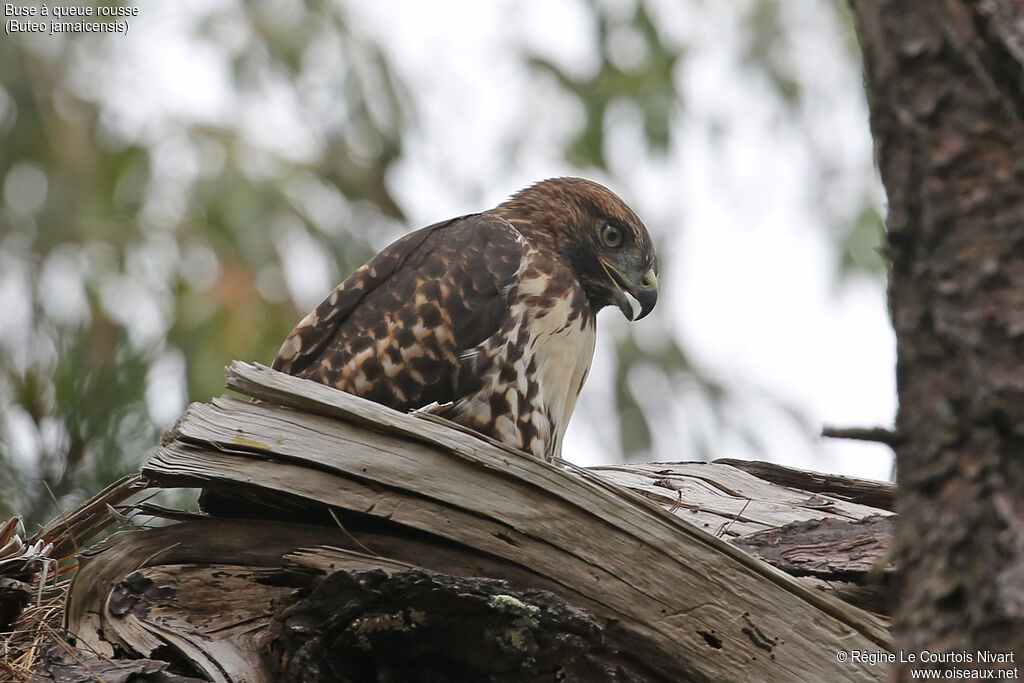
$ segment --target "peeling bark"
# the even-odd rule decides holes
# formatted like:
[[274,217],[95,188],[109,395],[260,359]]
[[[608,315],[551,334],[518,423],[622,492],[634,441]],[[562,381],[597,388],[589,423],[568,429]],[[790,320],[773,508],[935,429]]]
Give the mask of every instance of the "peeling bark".
[[874,516],[854,521],[827,519],[791,523],[783,527],[757,533],[734,541],[736,545],[794,576],[813,576],[830,580],[863,581],[869,575],[892,573],[894,569],[887,556],[890,543],[892,521],[891,517]]

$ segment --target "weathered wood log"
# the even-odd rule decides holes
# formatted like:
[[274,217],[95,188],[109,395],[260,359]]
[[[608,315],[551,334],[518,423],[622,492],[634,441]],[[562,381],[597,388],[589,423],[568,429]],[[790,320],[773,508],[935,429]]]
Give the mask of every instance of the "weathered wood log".
[[[794,522],[827,519],[855,521],[874,515],[887,515],[885,511],[830,495],[824,495],[775,484],[729,464],[682,462],[593,467],[588,470],[607,480],[639,494],[691,524],[722,538],[733,539],[759,532],[778,528]],[[843,477],[833,476],[835,486],[841,484]],[[774,473],[786,469],[773,466]]]
[[92,683],[97,680],[106,683],[205,683],[204,679],[180,675],[171,671],[172,665],[166,661],[147,659],[112,659],[74,648],[58,639],[42,643],[39,663],[29,683]]
[[[885,501],[890,484],[784,467],[770,463],[719,460],[712,463],[661,463],[596,467],[591,470],[653,501],[686,521],[720,537],[797,578],[801,582],[831,594],[851,604],[882,615],[889,615],[891,566],[887,571],[876,571],[871,562],[882,557],[891,542],[891,527],[887,522],[865,526],[863,520],[890,519],[888,511],[864,505],[863,500]],[[815,541],[813,549],[804,534],[827,522],[832,522],[832,539]],[[810,491],[793,485],[810,481]],[[813,568],[805,563],[816,558]]]
[[777,567],[794,576],[813,576],[826,579],[854,580],[869,574],[892,574],[895,569],[888,557],[892,534],[891,518],[880,516],[870,516],[856,521],[844,521],[829,519],[795,522],[776,529],[760,532],[736,540],[735,545],[748,550]]
[[376,569],[364,572],[334,573],[318,584],[310,596],[285,610],[275,624],[286,665],[281,673],[284,681],[454,680],[579,681],[644,681],[644,675],[624,668],[621,657],[604,642],[605,625],[547,591],[514,591],[504,581],[455,577],[412,570],[389,573]]
[[[165,527],[120,533],[84,557],[67,599],[67,627],[82,644],[99,652],[168,656],[213,680],[273,680],[291,664],[282,654],[289,609],[326,582],[339,570],[350,578],[375,570],[400,583],[404,575],[506,580],[505,595],[538,591],[597,629],[586,654],[598,669],[651,680],[817,680],[878,679],[884,672],[865,663],[838,663],[837,651],[885,649],[889,638],[885,621],[798,581],[722,539],[741,538],[801,520],[857,520],[883,511],[831,496],[779,487],[728,465],[680,463],[586,470],[569,465],[554,466],[424,416],[402,414],[344,393],[259,366],[235,363],[228,370],[228,386],[256,401],[227,397],[192,406],[142,469],[151,486],[197,486],[211,491],[211,501],[241,518],[188,520]],[[558,611],[535,605],[540,616]],[[304,644],[289,641],[293,653]]]
[[826,494],[833,497],[889,511],[895,511],[896,486],[891,483],[817,472],[795,468],[779,466],[773,463],[758,461],[746,461],[731,459],[718,459],[715,463],[730,465],[770,482],[800,490]]
[[120,521],[117,515],[110,514],[113,507],[123,502],[135,494],[146,489],[149,484],[141,476],[134,474],[125,476],[111,484],[69,512],[54,519],[37,532],[32,541],[44,540],[54,546],[52,553],[53,557],[62,557],[73,554],[79,550],[79,543],[83,540],[92,538],[112,525],[116,524]]

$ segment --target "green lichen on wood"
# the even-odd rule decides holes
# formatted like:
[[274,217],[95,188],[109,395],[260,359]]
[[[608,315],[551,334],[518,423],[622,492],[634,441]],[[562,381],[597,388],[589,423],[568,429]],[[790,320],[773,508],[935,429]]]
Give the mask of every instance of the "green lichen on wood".
[[539,607],[525,603],[512,595],[500,594],[489,597],[488,605],[500,612],[511,615],[516,617],[509,628],[504,630],[501,637],[517,651],[524,652],[528,651],[528,641],[525,634],[529,631],[535,631],[539,626],[539,617],[542,611]]

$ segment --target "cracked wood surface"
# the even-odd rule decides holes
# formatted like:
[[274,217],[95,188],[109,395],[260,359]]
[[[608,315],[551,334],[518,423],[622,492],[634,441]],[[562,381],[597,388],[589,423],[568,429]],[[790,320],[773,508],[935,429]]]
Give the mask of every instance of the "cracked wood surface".
[[[836,662],[838,650],[886,648],[889,637],[885,621],[802,583],[727,542],[798,521],[821,519],[854,520],[885,512],[833,496],[781,487],[725,464],[678,463],[589,469],[551,465],[432,419],[403,414],[344,393],[259,366],[235,362],[228,370],[228,387],[258,400],[245,401],[229,396],[192,406],[142,469],[154,486],[198,486],[237,502],[245,499],[293,520],[332,511],[344,528],[263,520],[193,520],[157,529],[120,533],[85,558],[68,600],[68,626],[84,643],[104,652],[116,644],[147,656],[169,643],[214,680],[258,680],[267,667],[257,644],[288,581],[336,570],[418,568],[455,576],[500,578],[517,587],[547,590],[610,626],[605,638],[652,680],[875,680],[885,675],[880,667]],[[201,605],[172,595],[219,584],[238,591],[229,623],[194,618]],[[203,594],[203,605],[216,600],[217,590]]]

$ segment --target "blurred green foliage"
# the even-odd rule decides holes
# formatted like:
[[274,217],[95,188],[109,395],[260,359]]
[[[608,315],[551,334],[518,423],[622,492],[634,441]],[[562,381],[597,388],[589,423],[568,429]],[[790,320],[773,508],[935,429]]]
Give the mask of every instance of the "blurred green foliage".
[[[678,110],[679,96],[674,79],[676,66],[683,53],[667,46],[658,31],[644,3],[636,3],[634,11],[625,17],[612,15],[601,10],[600,5],[592,3],[598,43],[602,47],[600,66],[596,73],[584,76],[572,76],[551,61],[537,56],[530,58],[530,63],[539,71],[554,75],[563,88],[582,104],[585,115],[585,123],[566,151],[568,160],[579,168],[595,167],[606,169],[605,150],[606,113],[615,102],[629,101],[641,111],[644,136],[651,150],[664,152],[670,141],[671,120]],[[625,59],[614,48],[618,36],[630,36],[632,44],[629,50],[618,49],[630,55]]]
[[[33,527],[137,467],[160,435],[155,409],[183,373],[188,401],[203,401],[223,391],[223,365],[236,358],[268,362],[301,314],[286,286],[285,244],[304,240],[328,255],[336,282],[373,254],[367,236],[403,219],[402,208],[388,190],[387,171],[403,156],[403,140],[415,118],[411,83],[401,83],[378,43],[348,20],[344,4],[309,1],[297,4],[262,2],[209,10],[189,30],[195,43],[220,47],[234,101],[245,108],[273,85],[311,112],[318,154],[270,152],[255,145],[241,123],[168,116],[153,130],[128,136],[96,90],[81,83],[97,81],[112,53],[107,42],[88,36],[46,36],[44,41],[5,37],[0,43],[0,294],[5,300],[0,327],[0,518],[18,513]],[[678,70],[687,53],[661,33],[646,1],[624,13],[594,1],[587,6],[597,29],[600,62],[593,74],[571,74],[539,55],[524,52],[519,57],[538,78],[553,78],[586,112],[578,132],[567,144],[563,155],[585,175],[594,168],[608,171],[605,153],[609,106],[628,101],[639,110],[648,153],[664,153],[671,143],[673,118],[683,109]],[[675,381],[694,380],[718,416],[729,392],[691,367],[682,343],[664,328],[659,349],[640,348],[631,330],[618,333],[614,383],[622,457],[649,457],[660,417],[636,392],[630,374],[647,367]],[[799,99],[799,83],[786,72],[776,1],[747,2],[744,27],[749,63],[765,71],[782,101]],[[842,240],[844,257],[855,266],[867,261],[881,221],[866,209]],[[624,30],[637,48],[626,61],[614,44]]]
[[[0,518],[17,512],[32,524],[42,522],[136,467],[160,436],[146,394],[162,387],[153,373],[161,359],[184,358],[188,400],[205,400],[223,391],[223,366],[235,357],[268,361],[301,314],[285,292],[275,231],[283,224],[298,226],[346,272],[371,255],[366,239],[320,227],[302,196],[305,188],[329,187],[349,205],[373,207],[360,213],[369,222],[402,215],[383,182],[388,166],[399,156],[406,109],[377,46],[347,25],[340,10],[313,1],[291,22],[277,22],[263,4],[211,13],[195,29],[195,39],[217,41],[217,27],[227,20],[246,24],[247,45],[231,57],[232,85],[241,101],[272,77],[293,84],[314,76],[315,66],[303,58],[312,45],[342,45],[342,58],[359,62],[361,68],[341,71],[322,85],[344,93],[345,114],[321,127],[327,151],[310,164],[278,157],[257,169],[260,153],[236,127],[183,122],[148,141],[112,139],[105,132],[103,103],[74,85],[79,67],[102,73],[105,46],[90,36],[45,36],[45,42],[6,38],[0,42],[0,174],[5,199],[0,220],[0,280],[5,295],[24,298],[25,312],[5,311],[0,364],[0,425]],[[165,154],[177,154],[198,168],[181,181],[160,167]],[[352,146],[352,132],[376,151],[368,157]]]

